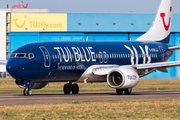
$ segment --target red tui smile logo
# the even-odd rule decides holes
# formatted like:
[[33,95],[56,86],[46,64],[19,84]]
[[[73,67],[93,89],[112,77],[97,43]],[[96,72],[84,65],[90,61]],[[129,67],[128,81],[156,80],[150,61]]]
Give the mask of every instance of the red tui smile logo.
[[[27,5],[13,5],[12,8],[19,8],[24,7],[22,8],[27,8],[29,4],[25,4]],[[23,0],[21,3],[23,4]]]
[[[165,19],[165,13],[160,13],[160,17],[162,17],[163,24],[166,31],[168,31],[170,26],[171,21],[171,17],[170,16],[168,25],[166,25],[165,21],[164,17]],[[172,12],[172,7],[170,7],[170,12]]]

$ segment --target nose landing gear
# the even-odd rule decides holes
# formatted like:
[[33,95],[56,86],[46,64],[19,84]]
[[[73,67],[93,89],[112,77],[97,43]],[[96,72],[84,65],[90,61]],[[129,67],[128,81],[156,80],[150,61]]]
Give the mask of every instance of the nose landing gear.
[[79,92],[79,87],[77,83],[76,85],[76,83],[72,85],[72,82],[65,84],[63,90],[65,95],[66,94],[70,94],[71,90],[73,94],[78,94]]
[[32,93],[31,89],[27,88],[25,88],[23,92],[24,96],[31,96],[32,94]]

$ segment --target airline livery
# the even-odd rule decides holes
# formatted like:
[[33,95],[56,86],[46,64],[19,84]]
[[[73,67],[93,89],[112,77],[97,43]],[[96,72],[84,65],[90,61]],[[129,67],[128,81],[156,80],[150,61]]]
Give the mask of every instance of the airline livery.
[[[180,49],[180,46],[174,47],[169,43],[172,15],[172,10],[173,0],[162,0],[158,11],[154,21],[149,31],[140,37],[135,41],[70,41],[64,42],[60,41],[48,42],[42,42],[32,43],[22,46],[13,52],[10,57],[7,63],[4,61],[0,61],[0,63],[6,65],[6,69],[12,77],[16,79],[16,84],[24,89],[24,95],[31,95],[32,93],[31,89],[40,89],[46,86],[50,82],[69,82],[64,85],[64,93],[68,94],[72,93],[77,95],[79,91],[78,82],[107,82],[110,87],[116,89],[116,93],[119,95],[124,93],[127,94],[131,94],[132,88],[136,86],[139,82],[139,78],[149,74],[156,70],[164,72],[168,72],[166,68],[176,66],[180,66],[180,61],[166,62],[172,55],[174,50]],[[73,82],[77,82],[73,84]]]

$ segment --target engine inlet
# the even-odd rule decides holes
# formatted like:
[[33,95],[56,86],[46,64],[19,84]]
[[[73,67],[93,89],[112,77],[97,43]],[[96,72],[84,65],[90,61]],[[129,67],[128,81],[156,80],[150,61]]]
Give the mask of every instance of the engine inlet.
[[123,80],[123,79],[122,75],[118,72],[113,72],[109,75],[108,80],[109,84],[112,86],[120,86],[122,84]]

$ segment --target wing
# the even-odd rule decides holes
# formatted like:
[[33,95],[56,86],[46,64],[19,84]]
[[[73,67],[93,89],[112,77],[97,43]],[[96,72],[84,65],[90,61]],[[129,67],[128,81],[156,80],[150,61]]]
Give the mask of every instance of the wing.
[[180,61],[172,61],[170,62],[161,62],[146,64],[144,64],[132,65],[132,67],[138,70],[139,69],[145,69],[156,68],[169,67],[180,66]]
[[169,62],[159,62],[155,63],[145,64],[133,65],[131,66],[137,70],[141,70],[146,69],[155,68],[160,71],[162,72],[166,72],[167,73],[168,72],[166,68],[169,67],[171,67],[180,66],[180,61],[173,61]]
[[0,60],[0,65],[6,65],[7,64],[7,60]]
[[[137,70],[143,70],[147,69],[156,68],[158,70],[162,72],[167,72],[166,68],[169,67],[180,66],[180,61],[173,61],[169,62],[161,62],[146,64],[130,65],[118,66],[120,65],[96,65],[90,66],[82,76],[87,76],[87,74],[90,75],[97,75],[101,76],[106,75],[113,69],[121,67],[129,67],[133,68]],[[84,81],[86,78],[87,77],[84,77]]]

